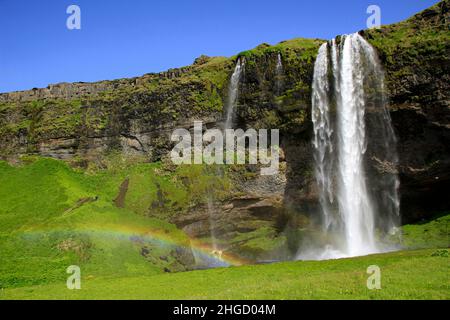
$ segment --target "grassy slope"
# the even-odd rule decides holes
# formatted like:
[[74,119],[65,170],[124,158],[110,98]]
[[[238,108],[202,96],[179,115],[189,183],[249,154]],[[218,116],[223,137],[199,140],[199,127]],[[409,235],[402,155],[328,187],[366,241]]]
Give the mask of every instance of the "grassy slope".
[[402,245],[407,248],[414,249],[436,247],[450,247],[450,214],[447,213],[429,221],[424,221],[417,224],[406,225],[402,227]]
[[[127,202],[125,208],[116,208],[112,203],[117,194],[119,186],[126,176],[138,179],[145,175],[149,180],[153,177],[162,184],[164,178],[155,176],[154,171],[158,164],[144,164],[136,165],[128,169],[101,171],[94,174],[88,174],[72,170],[64,162],[48,159],[41,159],[28,165],[20,167],[12,167],[4,162],[0,162],[0,240],[0,287],[11,287],[54,282],[66,278],[65,269],[72,264],[80,265],[92,277],[124,276],[161,273],[165,267],[173,268],[178,267],[170,256],[171,243],[187,247],[189,239],[174,226],[160,220],[137,214],[130,209],[143,200],[138,197],[132,197],[134,193],[140,193],[141,197],[154,198],[156,191],[154,185],[147,184],[147,190],[136,190],[130,187],[131,200]],[[143,257],[140,252],[143,245],[151,246],[151,254],[147,257]],[[97,196],[98,200],[77,207],[77,202],[81,199],[92,199]],[[156,238],[170,244],[165,247],[154,242]],[[142,237],[145,244],[132,240],[132,236]],[[161,255],[168,256],[168,261],[158,259]]]
[[[65,286],[65,282],[50,285],[0,290],[0,299],[177,299],[450,299],[448,250],[446,256],[433,256],[434,250],[421,250],[419,251],[407,251],[356,258],[317,262],[288,262],[275,264],[238,267],[148,276],[115,279],[89,280],[82,280],[82,289],[77,291],[68,290]],[[367,277],[366,270],[369,265],[378,265],[381,270],[381,290],[368,290],[366,286]]]

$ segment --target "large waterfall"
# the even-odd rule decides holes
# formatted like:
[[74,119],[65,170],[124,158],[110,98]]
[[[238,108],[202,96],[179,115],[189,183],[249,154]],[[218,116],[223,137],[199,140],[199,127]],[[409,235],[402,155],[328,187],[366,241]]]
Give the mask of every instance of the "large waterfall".
[[399,213],[396,142],[387,107],[384,89],[384,74],[375,51],[359,34],[352,34],[324,44],[320,47],[314,69],[312,89],[312,117],[314,132],[313,142],[317,184],[319,191],[322,216],[320,223],[325,240],[319,241],[310,241],[307,247],[300,248],[299,259],[324,259],[364,255],[389,250],[381,237],[395,230]]
[[228,96],[225,108],[226,110],[225,129],[233,128],[235,113],[235,109],[238,97],[239,89],[239,84],[242,72],[244,68],[245,64],[245,60],[239,58],[237,62],[233,73],[230,80],[228,91]]

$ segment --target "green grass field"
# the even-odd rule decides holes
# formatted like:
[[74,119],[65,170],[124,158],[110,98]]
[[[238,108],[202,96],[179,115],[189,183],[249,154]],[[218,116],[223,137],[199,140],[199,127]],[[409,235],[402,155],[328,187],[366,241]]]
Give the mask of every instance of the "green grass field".
[[[82,288],[78,290],[68,290],[64,282],[46,285],[9,289],[3,289],[0,294],[0,299],[450,299],[449,259],[447,250],[440,251],[430,250],[406,251],[355,258],[317,262],[289,262],[261,265],[224,268],[148,276],[82,280]],[[369,275],[365,272],[370,265],[379,265],[381,272],[381,289],[369,290],[365,284]]]
[[[417,249],[357,258],[317,262],[292,262],[191,271],[186,272],[177,248],[189,248],[191,242],[184,233],[166,220],[164,216],[153,217],[146,213],[152,202],[158,199],[158,188],[162,188],[167,200],[171,202],[173,210],[191,201],[188,197],[201,195],[206,185],[201,170],[175,173],[190,180],[197,190],[177,183],[176,177],[161,173],[161,164],[114,165],[106,169],[89,172],[74,170],[63,162],[49,159],[34,159],[24,166],[13,166],[0,161],[0,299],[266,299],[449,299],[449,260],[448,253],[450,216],[447,212],[421,224],[402,226],[402,244],[405,249]],[[66,286],[66,267],[77,264],[81,268],[82,290],[68,290]],[[366,286],[368,265],[379,265],[382,275],[382,290],[368,290]],[[130,179],[127,196],[122,208],[113,204],[125,177]]]
[[[159,179],[163,185],[165,177],[158,177],[153,173],[159,164],[143,164],[120,170],[103,170],[90,174],[73,170],[64,162],[48,159],[40,159],[27,165],[14,167],[0,161],[0,288],[49,283],[66,279],[65,269],[70,265],[78,265],[92,276],[111,276],[151,275],[164,272],[164,267],[176,272],[183,269],[170,254],[175,246],[188,247],[190,242],[186,235],[174,226],[161,219],[146,216],[143,212],[131,209],[145,202],[150,203],[155,197],[155,179]],[[126,176],[132,178],[125,208],[119,208],[112,204],[118,193],[119,186]],[[141,181],[146,179],[147,192],[143,192],[132,184],[136,181]],[[140,253],[144,244],[150,252],[145,257]]]

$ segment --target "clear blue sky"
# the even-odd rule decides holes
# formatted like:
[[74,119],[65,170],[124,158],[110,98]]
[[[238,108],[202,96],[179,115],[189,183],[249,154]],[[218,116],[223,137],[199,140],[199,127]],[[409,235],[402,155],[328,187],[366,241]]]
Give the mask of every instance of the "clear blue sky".
[[[230,56],[264,42],[274,44],[280,41],[296,37],[304,37],[329,39],[339,34],[351,33],[365,28],[367,16],[366,9],[371,3],[380,6],[382,11],[382,24],[397,22],[438,2],[437,0],[222,0],[120,0],[0,0],[0,92],[30,89],[34,87],[46,87],[49,83],[102,80],[136,76],[191,64],[200,54]],[[67,8],[71,3],[81,7],[81,30],[70,30],[66,28]]]

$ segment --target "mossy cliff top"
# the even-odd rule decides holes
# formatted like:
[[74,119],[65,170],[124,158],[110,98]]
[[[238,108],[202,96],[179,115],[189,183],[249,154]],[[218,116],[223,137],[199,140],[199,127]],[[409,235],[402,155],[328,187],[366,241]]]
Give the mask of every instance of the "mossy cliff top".
[[[41,144],[57,139],[76,139],[75,148],[79,150],[83,142],[94,137],[102,137],[106,139],[107,149],[120,148],[120,136],[123,132],[134,136],[143,132],[161,131],[161,128],[171,128],[189,123],[194,119],[206,122],[216,121],[222,118],[223,106],[227,97],[227,85],[238,56],[227,58],[202,56],[192,65],[156,74],[147,74],[141,77],[91,83],[64,83],[48,86],[47,88],[0,94],[0,153],[3,158],[10,154],[37,153],[43,154]],[[286,90],[293,88],[300,82],[304,88],[308,86],[313,60],[320,40],[294,39],[274,46],[264,45],[242,53],[248,63],[246,75],[250,78],[255,68],[275,67],[277,52],[282,55],[290,78],[286,83]],[[267,96],[274,100],[274,95],[271,91],[275,80],[269,75],[266,79],[267,88],[261,87]],[[85,150],[90,148],[90,141],[86,142]],[[252,106],[259,101],[249,101]],[[151,148],[159,148],[156,142]],[[243,88],[243,99],[247,98]],[[261,65],[261,59],[265,59],[265,63]]]

